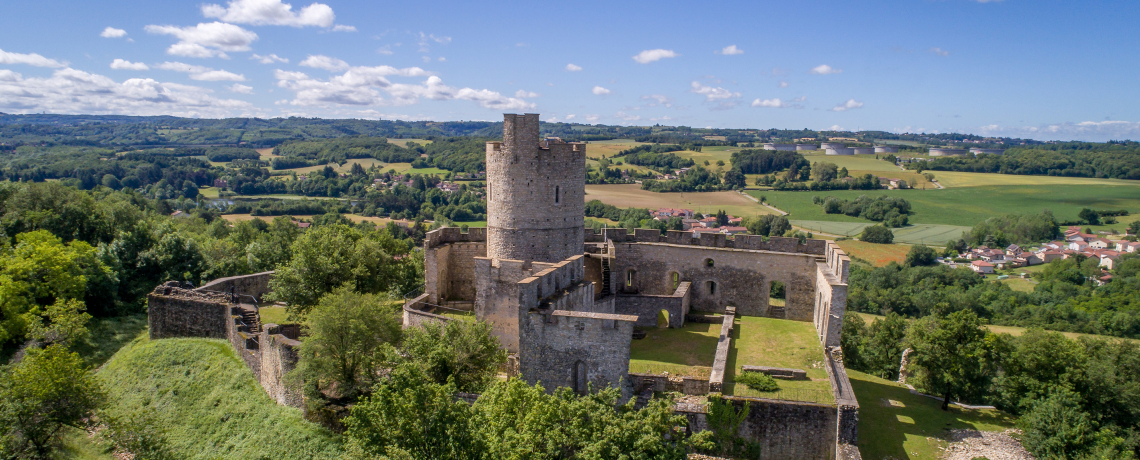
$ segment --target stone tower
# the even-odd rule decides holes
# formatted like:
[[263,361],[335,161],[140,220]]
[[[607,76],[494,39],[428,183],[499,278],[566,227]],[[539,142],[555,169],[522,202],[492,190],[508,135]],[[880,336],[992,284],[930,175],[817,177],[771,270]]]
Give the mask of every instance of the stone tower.
[[558,262],[584,252],[585,143],[566,143],[557,138],[539,139],[539,114],[504,114],[503,142],[488,142],[486,147],[488,219],[487,258],[547,262]]

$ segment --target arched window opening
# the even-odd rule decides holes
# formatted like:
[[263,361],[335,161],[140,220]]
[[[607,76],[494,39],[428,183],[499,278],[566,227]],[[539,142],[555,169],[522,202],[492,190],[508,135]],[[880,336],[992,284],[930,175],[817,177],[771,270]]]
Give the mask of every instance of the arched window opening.
[[657,328],[666,328],[670,327],[669,317],[670,317],[668,310],[659,310],[657,317]]
[[632,287],[634,282],[635,270],[628,270],[627,273],[627,287]]
[[588,392],[588,383],[585,364],[581,361],[577,361],[572,368],[572,376],[573,386],[576,393],[583,395]]
[[705,260],[705,266],[708,268],[714,268],[714,263],[713,259],[709,258]]
[[677,272],[673,272],[672,274],[671,272],[671,285],[673,290],[676,290],[679,286],[680,281],[679,279],[679,275]]
[[708,294],[711,295],[715,295],[716,293],[717,283],[714,281],[709,281],[707,282],[707,286]]

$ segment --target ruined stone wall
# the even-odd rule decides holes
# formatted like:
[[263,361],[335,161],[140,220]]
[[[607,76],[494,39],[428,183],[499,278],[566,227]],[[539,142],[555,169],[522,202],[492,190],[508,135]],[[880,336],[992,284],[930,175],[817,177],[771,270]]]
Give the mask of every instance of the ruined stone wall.
[[[628,373],[630,345],[635,317],[623,315],[558,310],[545,314],[541,312],[529,312],[522,327],[520,345],[520,374],[530,384],[541,383],[549,391],[559,387],[569,387],[582,394],[591,385],[594,390],[610,386],[616,386],[625,381]],[[581,291],[590,291],[589,284],[583,284]],[[628,396],[628,388],[623,387],[623,396]]]
[[260,366],[259,381],[264,390],[279,404],[295,407],[303,407],[302,395],[299,388],[287,384],[284,379],[286,375],[296,367],[300,342],[281,333],[283,328],[275,324],[267,324],[259,335],[260,349]]
[[850,260],[838,246],[829,242],[827,257],[825,261],[817,263],[817,269],[814,306],[814,323],[822,345],[826,348],[839,346],[843,318],[846,309],[847,289],[846,279],[849,269]]
[[836,359],[836,355],[841,353],[840,348],[836,347],[826,349],[824,366],[827,371],[836,401],[837,411],[836,434],[836,453],[844,450],[844,445],[855,445],[858,439],[858,412],[859,406],[844,365],[840,359]]
[[[683,281],[691,282],[690,295],[692,310],[706,312],[723,312],[727,305],[737,306],[737,313],[749,316],[772,316],[801,321],[812,321],[814,314],[814,298],[817,255],[794,252],[779,252],[664,243],[615,243],[615,256],[613,260],[611,276],[612,289],[619,294],[666,295],[673,292],[672,285],[674,272]],[[781,316],[778,309],[771,309],[768,301],[771,281],[782,281],[786,287],[786,305]]]
[[482,257],[486,255],[486,228],[470,228],[467,233],[462,233],[460,228],[444,227],[428,233],[424,242],[425,266],[425,293],[429,294],[428,302],[439,305],[450,300],[474,301],[476,294],[475,257]]
[[486,257],[475,257],[476,296],[474,309],[476,317],[492,326],[492,332],[509,352],[518,352],[518,320],[519,316],[518,299],[518,283],[524,279],[553,265],[548,263],[534,262],[526,262],[518,260],[496,260]]
[[614,312],[620,314],[638,316],[637,327],[659,327],[659,313],[663,310],[668,312],[668,327],[679,328],[684,326],[685,318],[689,311],[691,283],[686,281],[680,282],[676,290],[671,295],[618,295],[615,299],[615,308]]
[[[269,271],[260,273],[215,279],[196,289],[200,291],[214,291],[228,293],[232,290],[237,293],[255,297],[258,303],[262,303],[262,296],[270,292],[269,283],[275,275],[275,271]],[[241,302],[249,303],[248,298],[240,299]]]
[[435,308],[428,303],[429,295],[425,293],[407,301],[403,307],[403,328],[418,327],[429,322],[444,323],[452,319],[430,312]]
[[701,234],[697,238],[689,231],[668,231],[662,235],[659,231],[650,229],[636,229],[633,234],[622,228],[613,228],[597,233],[587,229],[583,235],[586,243],[600,243],[608,240],[617,243],[635,242],[650,243],[664,243],[684,245],[797,253],[819,255],[825,255],[828,242],[821,240],[810,239],[801,244],[796,238],[773,237],[769,238],[753,235],[740,234],[733,236],[722,234]]
[[628,377],[633,393],[638,394],[646,390],[656,392],[679,392],[686,395],[707,395],[710,390],[709,380],[703,378],[684,376],[679,379],[663,374],[629,373]]
[[728,356],[731,349],[732,332],[735,325],[735,309],[732,307],[727,307],[723,317],[713,364],[710,375],[710,391],[717,392],[722,392],[726,373]]
[[539,139],[539,114],[504,114],[503,142],[489,142],[486,147],[488,224],[487,258],[555,262],[583,253],[585,192],[584,187],[586,144]]
[[[803,402],[725,396],[725,400],[733,404],[736,410],[741,410],[746,403],[749,407],[748,417],[738,426],[738,436],[761,445],[760,460],[811,459],[826,460],[836,458],[836,406]],[[677,410],[689,420],[687,429],[692,432],[709,430],[706,410]]]
[[195,337],[225,339],[229,337],[227,323],[230,319],[229,314],[228,296],[200,292],[170,287],[160,286],[147,296],[148,326],[150,340],[179,337]]

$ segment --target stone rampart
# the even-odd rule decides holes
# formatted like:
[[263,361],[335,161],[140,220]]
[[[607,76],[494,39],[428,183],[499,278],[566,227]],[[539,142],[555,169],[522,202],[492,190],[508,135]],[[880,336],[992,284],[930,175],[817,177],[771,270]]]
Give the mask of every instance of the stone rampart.
[[825,262],[817,263],[815,281],[814,317],[813,321],[823,348],[840,346],[840,337],[843,318],[845,314],[848,287],[846,281],[849,270],[850,260],[840,248],[833,243],[829,242]]
[[[630,344],[636,316],[557,310],[545,312],[537,311],[528,313],[520,331],[520,373],[529,384],[542,383],[546,389],[551,390],[560,387],[568,387],[579,393],[616,385],[627,380]],[[628,397],[628,385],[622,385],[623,397]],[[590,284],[582,284],[582,290],[592,290]]]
[[149,339],[157,339],[181,337],[195,337],[225,339],[229,338],[227,322],[230,322],[230,308],[228,295],[199,292],[175,287],[160,286],[147,296]]
[[432,313],[435,309],[435,305],[429,304],[428,299],[429,295],[425,293],[407,301],[403,307],[403,327],[405,328],[422,326],[423,324],[431,322],[442,324],[452,320],[443,316]]
[[629,373],[629,382],[635,395],[645,391],[662,392],[679,392],[683,394],[700,396],[709,394],[710,385],[709,379],[689,376],[676,377],[662,374]]
[[601,243],[608,240],[616,243],[666,243],[670,244],[764,251],[785,252],[820,255],[824,255],[827,249],[827,241],[810,239],[801,244],[797,238],[771,237],[739,234],[733,236],[717,233],[705,233],[696,238],[689,231],[668,231],[664,234],[652,229],[636,229],[632,235],[625,228],[611,228],[595,234],[590,228],[585,231],[584,240],[589,243]]
[[267,323],[259,334],[260,352],[260,366],[259,381],[264,390],[279,404],[295,407],[303,407],[303,400],[299,388],[294,385],[289,385],[285,380],[285,376],[296,367],[300,343],[296,334],[296,328]]
[[675,328],[683,327],[690,308],[690,294],[691,282],[679,282],[675,291],[669,295],[618,295],[615,299],[615,313],[638,316],[637,327],[660,327],[659,320],[659,312],[664,311],[668,313],[668,327]]
[[519,282],[554,265],[549,263],[523,261],[519,260],[498,260],[487,257],[476,257],[476,295],[474,310],[476,317],[492,325],[492,332],[509,352],[518,352],[519,320],[518,293]]
[[[269,282],[275,275],[274,270],[260,273],[215,279],[196,289],[199,291],[212,291],[226,293],[232,292],[246,296],[250,296],[256,299],[258,303],[262,302],[262,296],[270,291]],[[239,301],[248,303],[248,298],[239,300]]]
[[836,452],[838,458],[840,451],[844,450],[844,445],[855,445],[858,438],[858,413],[859,405],[844,366],[841,359],[836,359],[836,355],[842,353],[838,347],[831,347],[826,350],[826,356],[824,366],[828,373],[835,398],[837,407],[836,438]]
[[729,352],[731,348],[732,331],[734,327],[735,311],[734,307],[727,307],[724,314],[713,365],[710,377],[710,392],[723,392],[723,388]]
[[[746,440],[757,443],[761,446],[759,460],[809,459],[833,459],[836,453],[836,407],[831,405],[803,402],[727,396],[722,399],[732,404],[737,412],[748,405],[748,414],[738,427],[737,435]],[[675,408],[676,413],[686,416],[688,423],[687,430],[691,433],[708,430],[707,408],[686,404]]]

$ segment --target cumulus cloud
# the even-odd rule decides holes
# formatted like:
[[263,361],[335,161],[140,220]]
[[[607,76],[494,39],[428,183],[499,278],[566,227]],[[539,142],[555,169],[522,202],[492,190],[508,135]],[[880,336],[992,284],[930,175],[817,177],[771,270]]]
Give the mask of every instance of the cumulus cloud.
[[842,69],[834,68],[828,65],[824,64],[825,65],[820,65],[811,69],[810,73],[820,75],[837,74],[842,72]]
[[[516,97],[507,97],[497,92],[485,89],[455,88],[445,85],[439,77],[417,67],[399,69],[388,66],[372,67],[352,67],[343,74],[331,77],[327,80],[315,79],[301,72],[277,70],[275,75],[279,87],[295,92],[295,98],[287,103],[294,106],[398,106],[416,104],[420,99],[439,100],[465,100],[474,102],[486,108],[500,110],[514,110],[533,109],[536,105]],[[386,79],[390,76],[412,77],[429,76],[420,84],[394,83]]]
[[572,120],[577,117],[576,116],[575,114],[569,114],[564,118],[567,120]]
[[149,70],[149,67],[144,63],[135,63],[121,59],[115,59],[110,65],[111,69],[124,70],[133,70],[142,71]]
[[850,99],[843,103],[839,103],[829,111],[840,112],[846,111],[848,110],[861,108],[864,104],[853,99]]
[[642,100],[646,100],[655,101],[646,105],[650,106],[654,106],[661,105],[667,107],[671,107],[672,105],[673,99],[663,95],[658,95],[648,95],[640,97]]
[[157,66],[158,69],[187,73],[192,80],[207,81],[245,81],[245,76],[222,70],[216,70],[211,68],[177,62],[165,62]]
[[236,83],[229,87],[231,92],[242,94],[253,94],[253,88],[249,86],[244,85]]
[[614,117],[622,120],[628,122],[637,121],[641,119],[641,116],[637,115],[633,115],[627,114],[622,111],[618,111],[614,116]]
[[26,78],[15,72],[0,69],[0,111],[12,113],[32,113],[39,112],[81,114],[171,115],[189,117],[261,116],[255,107],[244,101],[218,98],[211,95],[209,90],[194,86],[161,82],[151,79],[134,78],[119,82],[104,76],[64,67],[46,78]]
[[357,30],[356,26],[344,25],[338,25],[333,26],[332,31],[335,32],[356,32]]
[[744,54],[744,51],[740,49],[735,45],[729,45],[720,50],[715,53],[719,54],[728,55],[733,55]]
[[53,67],[51,68],[66,67],[65,63],[52,59],[47,58],[41,55],[34,53],[26,54],[10,52],[6,52],[0,48],[0,64],[12,65],[15,64],[22,64],[40,67]]
[[299,12],[293,12],[292,5],[283,3],[279,0],[231,0],[226,7],[215,4],[206,4],[201,6],[202,14],[208,18],[216,18],[229,23],[257,25],[275,25],[299,27],[311,26],[332,27],[335,20],[335,15],[331,7],[325,4],[317,3],[301,8]]
[[181,27],[166,25],[149,25],[144,28],[149,33],[174,36],[179,41],[166,50],[168,54],[181,56],[202,58],[211,57],[226,57],[225,52],[249,51],[251,43],[259,38],[257,34],[253,32],[232,24],[214,22],[212,23],[201,23],[195,26]]
[[342,60],[322,55],[309,55],[306,59],[299,63],[300,66],[322,69],[332,71],[343,71],[349,69],[350,67],[348,63]]
[[657,61],[664,58],[672,58],[680,55],[671,50],[659,49],[655,49],[651,50],[645,50],[632,57],[635,61],[642,64],[646,64]]
[[778,98],[768,99],[764,99],[756,98],[751,104],[752,107],[784,108],[790,105]]
[[106,38],[119,38],[123,37],[127,35],[126,31],[122,29],[118,29],[111,27],[107,27],[101,32],[100,36]]
[[592,89],[592,93],[596,95],[603,95],[610,94],[611,90],[605,88],[600,86],[596,86]]
[[706,96],[706,101],[710,102],[714,101],[737,98],[741,97],[741,93],[731,91],[721,87],[706,86],[697,81],[693,81],[691,84],[691,88],[690,92]]
[[375,51],[379,54],[386,55],[390,55],[394,54],[389,45],[385,45],[385,46],[378,49]]
[[599,115],[595,114],[588,114],[584,116],[588,122],[593,123],[597,122],[599,119]]
[[258,61],[263,64],[284,63],[289,63],[289,59],[280,57],[275,54],[270,54],[266,56],[256,54],[252,54],[250,59]]
[[570,63],[566,65],[565,70],[572,72],[582,71],[582,67],[579,66],[572,63]]
[[515,92],[515,98],[536,98],[540,96],[538,93],[526,91],[521,89]]
[[933,47],[928,50],[927,51],[938,56],[943,56],[943,57],[951,55],[950,54],[950,52],[937,47]]
[[1101,121],[1067,122],[1047,124],[1035,126],[1003,126],[994,124],[966,130],[965,131],[987,136],[995,136],[1034,139],[1039,140],[1054,140],[1067,141],[1074,140],[1096,142],[1103,142],[1111,140],[1140,140],[1140,122],[1109,120]]

